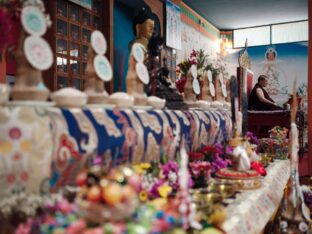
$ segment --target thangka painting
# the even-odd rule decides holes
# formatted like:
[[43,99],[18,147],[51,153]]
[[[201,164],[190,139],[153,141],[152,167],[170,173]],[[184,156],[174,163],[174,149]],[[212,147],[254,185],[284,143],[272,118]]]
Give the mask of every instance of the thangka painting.
[[[307,89],[308,49],[308,42],[301,42],[299,43],[292,43],[252,47],[248,48],[248,52],[252,65],[252,71],[254,72],[253,87],[255,84],[259,76],[263,74],[268,77],[268,84],[266,89],[269,94],[277,103],[281,105],[287,101],[291,93],[292,95],[292,85],[295,78],[298,80],[298,92],[300,96],[306,96]],[[229,73],[235,75],[236,71],[238,53],[236,52],[226,57],[226,61],[228,65]]]
[[181,48],[181,12],[179,7],[171,2],[172,1],[167,1],[166,4],[166,45],[169,47],[180,50]]

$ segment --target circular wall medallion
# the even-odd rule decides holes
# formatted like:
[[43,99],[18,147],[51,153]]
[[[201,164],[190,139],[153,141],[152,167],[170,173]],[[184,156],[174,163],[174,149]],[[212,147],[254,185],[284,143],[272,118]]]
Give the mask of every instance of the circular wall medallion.
[[138,63],[143,63],[145,55],[144,53],[144,49],[142,45],[139,43],[134,43],[132,47],[132,53],[135,59]]
[[45,18],[45,17],[42,12],[38,7],[32,6],[27,6],[22,9],[21,18],[21,22],[23,27],[25,31],[31,35],[41,36],[45,34],[47,29],[47,24]]
[[196,65],[192,65],[191,68],[191,73],[194,79],[197,79],[198,74],[197,70],[197,66]]
[[96,30],[92,32],[91,37],[91,43],[92,47],[96,53],[100,55],[104,55],[106,52],[107,48],[107,44],[106,40],[104,36],[101,31]]
[[209,83],[209,88],[211,96],[213,96],[214,98],[215,94],[215,88],[212,82]]
[[222,83],[221,87],[222,93],[223,96],[226,97],[227,97],[227,93],[226,86]]
[[200,93],[200,85],[198,79],[194,78],[196,79],[193,79],[192,86],[193,86],[193,90],[195,93],[195,94],[199,95]]
[[101,55],[96,55],[93,62],[94,62],[94,66],[96,73],[99,77],[101,79],[105,81],[109,81],[112,79],[113,75],[112,69],[110,64],[108,60],[105,56]]
[[213,82],[213,79],[211,70],[208,70],[208,80],[209,82]]
[[148,84],[150,79],[149,76],[148,70],[147,70],[146,66],[142,63],[137,63],[135,68],[136,70],[137,75],[141,81],[145,84]]
[[50,68],[53,63],[53,55],[51,49],[49,45],[43,38],[35,36],[30,36],[25,39],[24,44],[24,51],[27,61],[35,68],[39,70],[46,70]]

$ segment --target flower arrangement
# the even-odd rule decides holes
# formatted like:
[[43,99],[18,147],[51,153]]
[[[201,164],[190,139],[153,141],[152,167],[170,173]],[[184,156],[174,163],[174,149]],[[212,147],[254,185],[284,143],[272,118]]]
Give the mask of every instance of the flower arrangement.
[[[46,210],[52,203],[57,203],[61,206],[60,202],[63,200],[62,196],[58,194],[46,195],[35,194],[31,194],[20,192],[12,196],[2,199],[0,203],[0,224],[1,228],[5,228],[1,225],[6,224],[9,229],[10,225],[15,228],[15,226],[31,218],[35,217]],[[20,231],[15,233],[21,233]],[[27,233],[26,231],[22,233]]]
[[[165,210],[159,209],[151,205],[146,206],[144,205],[138,208],[132,219],[124,220],[117,222],[107,222],[96,225],[93,223],[89,223],[84,218],[80,217],[80,214],[75,205],[64,200],[57,203],[53,203],[40,215],[34,218],[29,219],[25,222],[19,225],[15,233],[18,234],[23,234],[40,233],[45,234],[56,233],[79,234],[77,233],[86,234],[103,234],[107,233],[122,234],[153,233],[166,233],[172,231],[173,229],[181,226],[181,220],[178,213],[173,210]],[[184,231],[182,234],[186,234]]]
[[211,177],[211,166],[210,162],[204,161],[197,161],[193,162],[190,162],[189,164],[189,168],[190,174],[194,183],[194,188],[198,188],[205,187],[208,183]]
[[288,129],[277,126],[269,130],[269,138],[266,138],[260,139],[260,149],[264,152],[272,156],[276,159],[287,159],[289,150],[288,149],[288,141],[287,137]]
[[276,126],[270,130],[269,131],[270,138],[274,138],[279,140],[283,140],[286,139],[288,131],[288,129],[284,127],[283,128],[279,126]]
[[186,60],[185,60],[177,65],[178,67],[178,71],[181,72],[182,75],[186,76],[188,71],[193,64],[196,64],[196,61],[192,58],[191,57],[189,58]]
[[193,50],[188,59],[185,60],[177,65],[176,71],[179,75],[178,74],[179,79],[177,79],[176,84],[176,86],[179,92],[182,93],[184,92],[184,88],[186,83],[186,79],[187,73],[192,65],[197,65],[197,60],[196,55],[197,57],[197,52],[194,50]]
[[[156,163],[142,163],[134,166],[134,170],[141,176],[141,187],[139,195],[139,199],[143,202],[154,199],[159,198],[166,198],[171,195],[172,195],[179,190],[179,178],[178,173],[179,169],[179,165],[176,161],[169,160],[168,162],[160,164]],[[189,181],[189,186],[192,187],[192,181]]]
[[199,151],[195,152],[191,152],[189,153],[190,161],[195,161],[202,160],[206,162],[209,162],[211,166],[211,173],[215,173],[220,169],[227,167],[232,164],[229,155],[233,152],[233,148],[229,146],[224,147],[220,144],[217,144],[213,145],[207,145],[203,147]]

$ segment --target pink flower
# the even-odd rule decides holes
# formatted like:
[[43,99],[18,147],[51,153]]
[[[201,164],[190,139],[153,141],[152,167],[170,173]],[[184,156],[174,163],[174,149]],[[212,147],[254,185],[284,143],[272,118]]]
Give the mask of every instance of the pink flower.
[[57,204],[58,207],[60,211],[64,213],[64,214],[68,214],[74,210],[73,204],[69,203],[67,200],[63,200]]
[[190,55],[190,58],[195,57],[197,56],[197,52],[193,49]]
[[176,86],[179,92],[182,93],[184,92],[184,90],[186,82],[186,78],[183,76],[184,77],[180,77],[182,78],[176,81]]
[[7,178],[6,176],[7,181],[9,184],[13,184],[16,180],[16,178],[14,174],[9,174],[8,176],[7,174]]
[[28,180],[29,176],[27,172],[23,171],[20,175],[21,180],[24,182],[26,182]]
[[102,228],[93,228],[95,229],[90,229],[83,232],[83,234],[103,234],[104,233]]
[[196,59],[192,59],[191,61],[190,59],[190,64],[193,65],[197,65],[197,63]]
[[30,218],[26,223],[23,223],[19,225],[15,233],[16,234],[30,234],[31,232],[31,230],[33,222]]
[[9,135],[11,139],[16,140],[20,139],[20,138],[22,134],[20,129],[16,127],[14,127],[9,130]]
[[72,224],[72,225],[67,228],[66,229],[66,233],[69,234],[75,234],[80,233],[86,228],[86,224],[85,221],[81,220],[78,220],[73,223]]

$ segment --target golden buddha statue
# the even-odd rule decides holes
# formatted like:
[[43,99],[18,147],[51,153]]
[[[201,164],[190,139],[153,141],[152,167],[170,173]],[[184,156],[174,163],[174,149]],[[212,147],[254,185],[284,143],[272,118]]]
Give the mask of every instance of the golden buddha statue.
[[153,14],[151,10],[147,7],[143,7],[139,12],[137,16],[134,18],[133,27],[134,32],[136,36],[136,39],[132,42],[134,43],[138,43],[142,44],[145,50],[147,51],[147,48],[149,41],[153,35],[155,23]]
[[126,78],[127,89],[127,93],[135,98],[135,105],[146,105],[147,101],[146,97],[144,95],[144,85],[137,75],[135,67],[137,62],[134,57],[132,53],[132,47],[134,43],[138,43],[142,45],[142,49],[144,50],[145,57],[143,63],[147,57],[147,48],[149,41],[153,34],[154,28],[154,22],[153,15],[150,9],[146,6],[141,9],[136,17],[134,18],[133,27],[136,37],[131,43],[131,52],[129,60],[128,70]]

